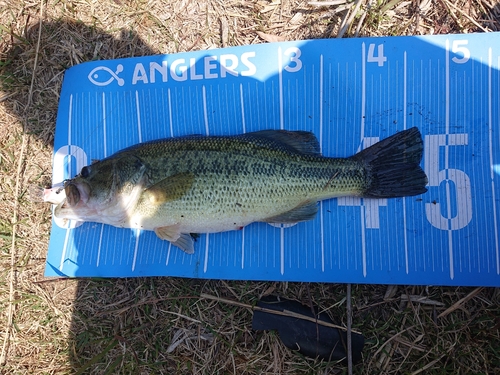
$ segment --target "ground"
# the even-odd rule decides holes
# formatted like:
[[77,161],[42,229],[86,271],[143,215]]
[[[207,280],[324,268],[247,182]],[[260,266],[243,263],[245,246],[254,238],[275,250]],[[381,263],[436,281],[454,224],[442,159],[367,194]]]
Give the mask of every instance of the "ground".
[[[295,283],[209,281],[171,278],[116,279],[45,279],[43,275],[51,223],[51,208],[30,198],[30,187],[50,184],[52,148],[59,92],[64,69],[84,61],[197,50],[287,40],[385,35],[411,35],[500,31],[500,6],[492,0],[338,1],[313,2],[289,0],[260,1],[82,0],[0,0],[0,303],[1,373],[18,374],[214,374],[337,374],[349,372],[344,364],[309,359],[286,349],[276,333],[251,330],[252,312],[250,308],[227,303],[225,299],[253,306],[261,296],[275,293],[307,304],[315,304],[342,326],[346,325],[346,285]],[[500,293],[498,288],[461,288],[367,285],[352,285],[352,327],[366,336],[362,362],[354,366],[353,374],[500,374]],[[190,337],[172,346],[178,337]]]

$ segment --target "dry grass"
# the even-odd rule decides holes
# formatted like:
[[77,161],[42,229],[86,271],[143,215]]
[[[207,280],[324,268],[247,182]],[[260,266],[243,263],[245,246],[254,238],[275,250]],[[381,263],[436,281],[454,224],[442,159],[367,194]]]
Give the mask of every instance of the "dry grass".
[[[345,285],[236,282],[159,278],[124,280],[44,280],[43,273],[50,226],[50,211],[48,207],[30,202],[26,194],[30,184],[44,185],[50,181],[52,145],[59,91],[64,69],[84,61],[259,43],[269,40],[285,40],[347,36],[435,34],[500,30],[500,6],[491,0],[472,0],[358,1],[327,6],[311,5],[306,1],[284,0],[279,1],[47,0],[40,18],[40,1],[0,0],[0,263],[0,343],[6,342],[4,361],[0,373],[61,374],[75,373],[106,374],[201,374],[224,373],[249,374],[339,374],[347,371],[342,365],[311,360],[292,353],[282,345],[276,334],[251,331],[251,310],[215,300],[199,298],[204,293],[253,305],[262,295],[274,292],[293,299],[317,304],[340,324],[346,325]],[[500,374],[500,294],[498,289],[396,287],[353,285],[353,326],[367,337],[363,363],[353,368],[357,374]],[[172,348],[173,338],[181,340]],[[12,308],[12,325],[8,317]]]

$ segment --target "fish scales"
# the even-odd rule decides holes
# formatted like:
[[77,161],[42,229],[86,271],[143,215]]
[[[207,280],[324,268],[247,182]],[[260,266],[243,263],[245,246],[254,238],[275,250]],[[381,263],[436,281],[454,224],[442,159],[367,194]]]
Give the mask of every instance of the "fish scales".
[[127,148],[101,161],[83,168],[79,175],[65,183],[66,199],[56,207],[54,215],[69,219],[95,221],[117,226],[154,230],[159,237],[170,241],[188,252],[194,251],[190,233],[215,232],[238,229],[255,221],[293,223],[312,219],[317,214],[317,201],[340,196],[393,197],[421,194],[426,191],[427,178],[419,165],[422,155],[423,144],[419,130],[414,128],[396,134],[349,158],[324,157],[320,154],[318,141],[312,133],[268,130],[236,136],[189,136],[148,142]]
[[[285,148],[271,148],[272,144],[260,144],[228,137],[217,137],[213,138],[197,138],[186,140],[172,140],[142,146],[135,154],[147,163],[152,172],[150,178],[152,183],[166,176],[175,175],[184,171],[190,171],[195,177],[192,186],[181,199],[167,202],[159,207],[154,207],[145,199],[140,201],[138,207],[142,217],[154,217],[153,211],[160,216],[170,216],[170,223],[188,223],[194,216],[199,224],[190,230],[199,231],[210,227],[214,220],[227,216],[239,218],[228,225],[240,227],[254,221],[259,221],[290,210],[304,202],[340,195],[347,192],[354,194],[361,192],[366,184],[366,177],[358,162],[350,159],[335,159],[312,155],[303,155]],[[143,225],[148,226],[152,221],[143,219]],[[337,175],[334,181],[330,181],[333,175]]]

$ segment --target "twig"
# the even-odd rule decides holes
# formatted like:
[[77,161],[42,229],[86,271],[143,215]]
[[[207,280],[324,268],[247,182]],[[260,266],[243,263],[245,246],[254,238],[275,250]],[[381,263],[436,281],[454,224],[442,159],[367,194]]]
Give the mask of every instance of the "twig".
[[315,6],[329,6],[345,4],[348,1],[346,0],[334,0],[332,1],[312,1],[308,2],[308,5]]
[[13,92],[9,94],[4,94],[0,95],[0,103],[1,103],[11,97],[17,94],[17,92]]
[[411,375],[415,375],[420,374],[420,373],[425,371],[436,364],[437,363],[444,357],[448,354],[446,353],[437,358],[430,362],[418,370],[414,372],[411,373]]
[[447,1],[443,0],[440,0],[441,4],[445,7],[448,12],[448,13],[455,22],[459,28],[462,33],[463,31],[463,26],[460,21],[457,17],[451,10],[449,6],[450,5]]
[[394,7],[399,3],[402,1],[400,0],[390,0],[389,2],[384,5],[380,8],[380,13],[383,14],[387,12],[390,9]]
[[345,33],[349,27],[357,13],[361,5],[364,0],[356,0],[356,2],[353,10],[351,7],[351,13],[348,18],[344,18],[345,21],[342,26],[337,36],[337,38],[342,38]]
[[[484,32],[488,32],[490,30],[488,30],[483,27],[471,17],[468,15],[461,9],[454,4],[450,2],[447,0],[445,0],[446,5],[448,5],[455,9],[457,11],[470,21],[472,23],[479,28]],[[453,18],[455,19],[456,16],[448,9]],[[463,28],[462,25],[459,24],[460,27]],[[457,24],[458,23],[458,19],[456,19]]]
[[[9,300],[4,340],[2,347],[2,351],[0,355],[0,365],[4,366],[7,361],[7,354],[9,347],[12,328],[13,324],[14,304],[14,297],[15,292],[14,287],[16,276],[15,262],[16,258],[16,242],[18,222],[19,200],[19,195],[22,171],[25,159],[24,155],[27,143],[26,128],[27,119],[24,120],[22,132],[22,142],[17,167],[17,172],[15,190],[15,196],[12,220],[12,237],[11,246],[9,292]],[[44,1],[40,0],[40,12],[39,29],[33,69],[27,104],[25,108],[25,112],[31,106],[36,68],[37,70],[38,57],[40,46],[42,26],[44,8],[43,7]]]
[[430,305],[439,306],[444,306],[444,303],[437,301],[432,300],[427,298],[423,296],[402,294],[400,298],[401,298],[401,300]]
[[377,350],[372,356],[367,368],[371,368],[372,363],[373,361],[382,350],[384,350],[385,346],[392,342],[394,340],[399,336],[408,331],[409,331],[414,328],[418,326],[417,325],[413,325],[397,333],[384,342]]
[[374,0],[368,0],[366,7],[359,20],[356,28],[355,35],[353,36],[358,37],[361,29],[361,27],[367,15],[370,11],[372,2]]
[[[300,319],[309,321],[324,326],[334,328],[345,331],[348,330],[344,327],[340,326],[327,322],[321,320],[317,320],[316,318],[286,310],[280,311],[270,309],[257,306],[254,306],[236,301],[231,300],[207,294],[203,293],[199,295],[202,298],[213,300],[225,303],[231,305],[245,308],[249,309],[253,311],[259,311],[276,315],[292,317]],[[352,330],[350,331],[357,334],[362,334],[357,331]]]
[[[177,296],[175,297],[170,297],[150,299],[145,299],[134,304],[127,304],[127,306],[114,310],[109,309],[107,310],[97,312],[94,316],[97,317],[107,315],[118,315],[123,313],[131,309],[148,304],[154,304],[165,301],[173,300],[190,299],[194,299],[199,297],[197,296]],[[130,300],[126,297],[119,301],[106,306],[107,308],[118,305],[124,303],[126,303]]]
[[447,309],[437,316],[440,318],[444,317],[450,313],[461,307],[461,305],[465,303],[474,297],[481,292],[483,288],[482,287],[478,287],[471,292],[465,297],[461,299],[455,303]]

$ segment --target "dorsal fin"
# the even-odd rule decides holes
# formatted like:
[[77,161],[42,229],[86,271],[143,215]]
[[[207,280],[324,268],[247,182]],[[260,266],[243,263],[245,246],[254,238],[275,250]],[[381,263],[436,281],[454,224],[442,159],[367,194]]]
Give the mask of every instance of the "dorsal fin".
[[264,130],[260,131],[245,133],[248,135],[264,138],[276,142],[282,143],[292,150],[299,153],[309,155],[321,155],[320,146],[316,137],[313,133],[305,131],[269,130]]

